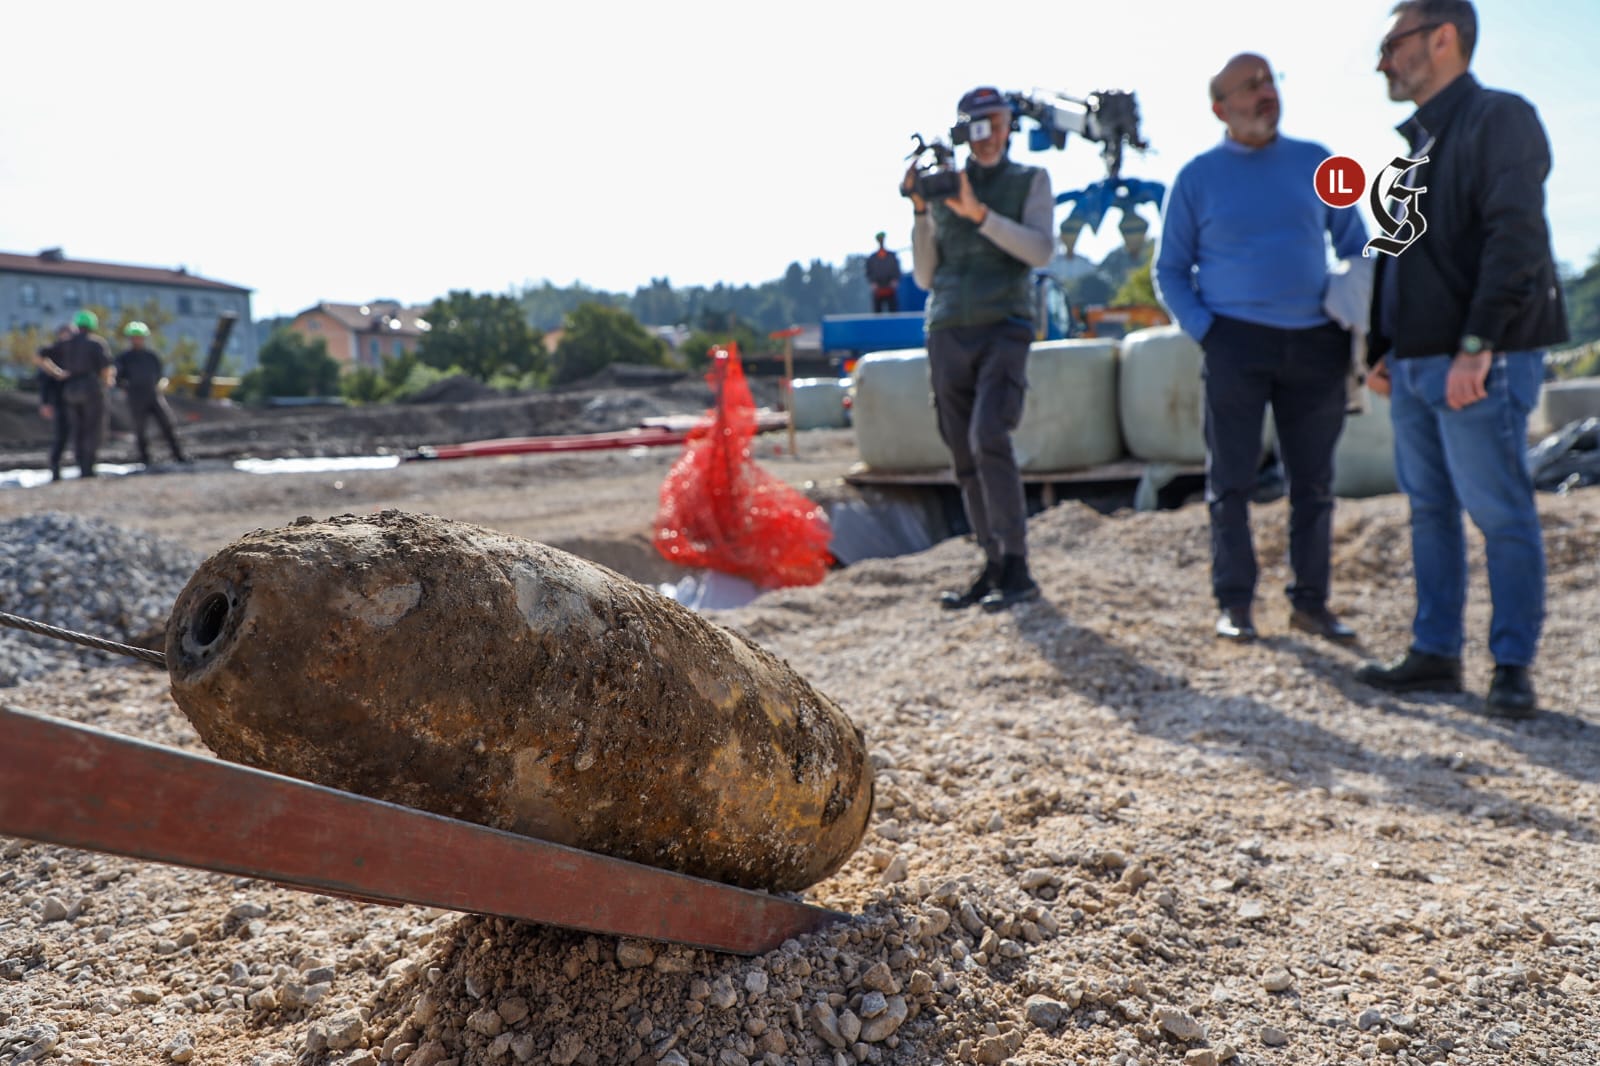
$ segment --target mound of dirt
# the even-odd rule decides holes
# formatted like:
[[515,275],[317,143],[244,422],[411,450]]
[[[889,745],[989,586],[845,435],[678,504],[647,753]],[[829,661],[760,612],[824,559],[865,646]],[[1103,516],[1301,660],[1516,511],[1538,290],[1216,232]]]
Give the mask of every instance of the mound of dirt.
[[[673,371],[635,374],[625,368],[602,376],[596,384],[505,396],[465,377],[447,379],[409,403],[341,406],[246,409],[224,402],[203,402],[184,397],[169,398],[187,453],[200,460],[356,456],[412,453],[422,446],[511,437],[581,434],[631,429],[648,418],[706,413],[715,400],[704,380]],[[52,425],[38,415],[36,394],[0,391],[0,469],[46,468]],[[136,462],[130,422],[120,393],[113,393],[109,409],[109,436],[99,456],[101,463]],[[758,406],[776,407],[781,393],[774,379],[753,379],[751,388]]]
[[411,404],[422,404],[445,403],[458,404],[499,397],[501,392],[484,383],[465,375],[456,375],[441,380],[420,390],[404,402]]
[[[530,1063],[743,1066],[1161,1064],[1452,1063],[1600,1061],[1600,836],[1600,652],[1592,621],[1600,615],[1600,492],[1538,497],[1550,555],[1549,616],[1536,673],[1544,710],[1531,721],[1505,724],[1475,714],[1491,667],[1482,542],[1472,534],[1465,694],[1391,696],[1354,683],[1356,664],[1406,647],[1412,609],[1405,500],[1394,496],[1338,503],[1334,605],[1360,632],[1356,648],[1324,643],[1287,628],[1282,500],[1251,512],[1262,568],[1254,645],[1214,640],[1204,508],[1140,514],[1062,503],[1030,521],[1031,560],[1044,597],[1001,614],[940,611],[935,595],[970,579],[978,555],[963,539],[897,558],[870,559],[713,617],[783,658],[864,728],[878,780],[868,838],[841,871],[805,894],[852,917],[754,959],[411,907],[379,907],[262,883],[15,841],[0,844],[0,1058],[137,1066],[193,1061],[266,1066],[468,1066]],[[60,486],[53,507],[107,508],[189,538],[217,537],[219,524],[392,502],[578,545],[647,528],[651,492],[672,456],[612,456],[465,466],[447,482],[433,463],[345,478],[260,483],[200,475],[143,486]],[[8,690],[7,700],[28,709],[201,751],[160,676],[136,669],[61,672]],[[799,458],[774,467],[798,482],[819,476]],[[411,849],[406,858],[424,869],[439,857]]]

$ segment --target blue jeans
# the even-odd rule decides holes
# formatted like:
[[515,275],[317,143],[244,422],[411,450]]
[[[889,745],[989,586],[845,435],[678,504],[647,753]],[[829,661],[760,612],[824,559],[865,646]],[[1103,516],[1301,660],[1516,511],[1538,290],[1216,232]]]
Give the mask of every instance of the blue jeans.
[[1538,401],[1543,375],[1543,352],[1498,353],[1485,381],[1486,398],[1455,412],[1445,405],[1446,381],[1452,354],[1390,360],[1397,483],[1409,498],[1417,604],[1413,627],[1415,650],[1450,657],[1460,656],[1467,585],[1466,549],[1461,514],[1463,507],[1485,538],[1492,616],[1488,646],[1497,665],[1531,665],[1544,618],[1545,560],[1532,480],[1527,465],[1527,416]]

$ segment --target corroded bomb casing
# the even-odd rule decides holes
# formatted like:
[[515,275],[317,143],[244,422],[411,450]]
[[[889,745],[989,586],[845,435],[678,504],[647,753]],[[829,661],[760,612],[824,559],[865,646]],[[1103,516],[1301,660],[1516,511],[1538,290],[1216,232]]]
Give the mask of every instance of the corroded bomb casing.
[[246,534],[207,560],[189,581],[170,615],[165,644],[173,697],[210,747],[224,758],[320,784],[575,847],[745,887],[796,891],[835,872],[861,842],[872,807],[873,781],[862,734],[835,704],[766,650],[644,586],[558,549],[435,516],[388,511],[368,516],[347,515]]

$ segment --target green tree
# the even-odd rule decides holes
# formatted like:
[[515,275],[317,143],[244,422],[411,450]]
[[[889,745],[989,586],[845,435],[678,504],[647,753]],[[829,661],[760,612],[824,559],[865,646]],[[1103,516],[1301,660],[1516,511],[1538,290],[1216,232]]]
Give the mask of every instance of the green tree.
[[298,333],[280,327],[260,349],[257,368],[246,374],[233,394],[234,399],[242,403],[259,403],[270,397],[301,396],[339,396],[340,370],[339,363],[328,354],[326,342],[321,336],[310,342]]
[[731,312],[705,311],[698,316],[694,330],[680,346],[680,351],[690,368],[699,369],[708,365],[710,348],[735,341],[743,358],[770,352],[779,342],[771,342],[765,334],[759,334],[754,327]]
[[1112,299],[1112,306],[1124,307],[1137,305],[1160,306],[1155,293],[1152,278],[1152,258],[1130,272]]
[[11,330],[0,336],[0,360],[4,365],[4,373],[8,382],[19,388],[28,388],[34,384],[36,367],[35,360],[37,351],[55,341],[54,332],[35,325],[30,325],[23,328]]
[[562,336],[553,356],[553,384],[564,384],[587,377],[614,363],[649,365],[666,365],[669,348],[665,341],[649,332],[628,312],[593,303],[579,305],[568,317]]
[[357,367],[342,376],[339,383],[340,393],[349,402],[355,404],[366,404],[382,402],[384,398],[384,383],[379,371],[371,367]]
[[673,325],[686,321],[686,306],[682,296],[674,292],[668,278],[652,278],[650,284],[637,289],[631,300],[629,309],[640,322],[655,325]]
[[1596,252],[1588,267],[1582,274],[1565,278],[1563,282],[1564,292],[1572,344],[1580,344],[1600,339],[1600,252]]
[[626,297],[593,290],[579,283],[560,290],[547,280],[539,288],[524,288],[517,297],[528,320],[537,329],[549,331],[558,328],[574,310],[583,304],[592,303],[607,307],[626,307],[628,302]]
[[526,375],[543,371],[547,360],[541,333],[531,327],[517,298],[508,295],[474,294],[467,291],[451,291],[448,296],[434,301],[425,317],[430,326],[418,345],[417,356],[422,363],[437,369],[456,368],[484,383],[498,374]]

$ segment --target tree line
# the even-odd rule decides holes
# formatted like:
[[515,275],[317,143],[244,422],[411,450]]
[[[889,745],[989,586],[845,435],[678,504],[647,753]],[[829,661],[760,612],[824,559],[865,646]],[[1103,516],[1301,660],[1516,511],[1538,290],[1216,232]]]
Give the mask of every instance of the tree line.
[[[792,263],[782,278],[759,285],[674,288],[668,278],[655,278],[631,294],[608,293],[578,284],[559,288],[547,281],[506,295],[455,291],[435,300],[423,316],[431,324],[414,351],[388,360],[380,367],[342,370],[321,338],[309,339],[278,324],[261,346],[256,369],[245,375],[234,395],[239,402],[254,403],[275,396],[341,396],[356,404],[405,400],[446,377],[462,374],[504,391],[518,391],[569,384],[593,375],[615,363],[700,369],[713,346],[735,341],[746,355],[777,354],[782,345],[768,336],[793,324],[817,322],[825,314],[867,312],[870,308],[861,256],[851,256],[842,269],[816,260],[808,267]],[[675,350],[652,327],[671,327],[689,332]]]
[[[864,278],[864,256],[851,255],[841,268],[819,260],[789,264],[782,277],[757,285],[673,286],[667,277],[655,278],[630,293],[612,293],[577,284],[559,288],[548,281],[500,295],[453,291],[433,302],[425,316],[432,326],[415,351],[390,360],[378,368],[359,368],[342,373],[321,339],[309,340],[278,325],[262,345],[257,364],[233,395],[243,402],[258,402],[272,396],[342,396],[354,403],[404,400],[446,377],[461,374],[506,391],[565,385],[592,375],[614,362],[698,369],[712,346],[733,341],[749,356],[777,354],[782,346],[768,335],[793,325],[815,323],[828,314],[868,312],[870,301]],[[1566,271],[1563,281],[1574,347],[1600,340],[1600,255],[1598,251],[1584,272]],[[27,385],[33,352],[48,340],[34,330],[0,335],[0,357],[9,365],[14,383]],[[141,315],[158,334],[167,317],[154,305],[101,316],[122,326],[122,319]],[[1564,374],[1600,375],[1600,353],[1567,363]],[[163,351],[177,372],[192,369],[197,354],[192,343],[185,350]],[[675,352],[661,337],[655,326],[689,331]]]
[[[354,403],[402,400],[449,376],[463,374],[503,390],[523,390],[570,384],[616,363],[700,368],[712,346],[733,341],[748,355],[776,354],[782,345],[768,336],[793,324],[817,322],[825,314],[866,312],[870,309],[861,256],[851,256],[842,269],[817,260],[805,267],[793,262],[782,277],[759,285],[674,288],[666,277],[655,278],[630,294],[610,293],[577,284],[560,288],[547,281],[503,296],[455,291],[435,301],[425,316],[432,327],[415,350],[378,368],[360,368],[341,375],[322,342],[280,330],[273,334],[261,351],[258,370],[247,376],[237,395],[245,401],[273,395],[343,395]],[[1600,256],[1598,252],[1586,271],[1563,279],[1574,346],[1600,339]],[[1146,265],[1118,294],[1118,301],[1155,302]],[[1599,351],[1564,365],[1564,375],[1600,373]],[[650,326],[688,328],[689,333],[675,352]]]

